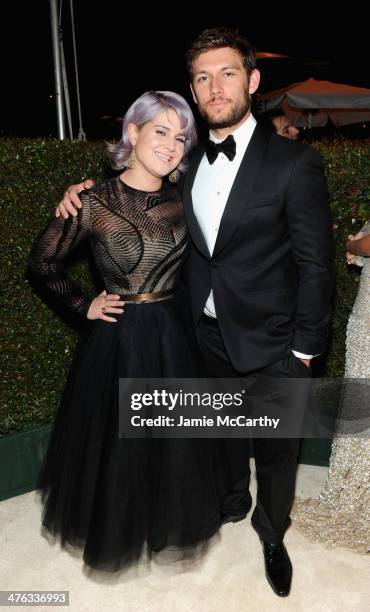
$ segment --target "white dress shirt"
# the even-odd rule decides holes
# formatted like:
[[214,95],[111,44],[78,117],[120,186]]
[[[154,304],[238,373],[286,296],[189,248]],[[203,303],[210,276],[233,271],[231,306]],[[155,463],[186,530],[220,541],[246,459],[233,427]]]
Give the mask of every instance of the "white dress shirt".
[[[192,190],[192,196],[194,212],[204,236],[210,255],[212,256],[222,216],[233,184],[246,150],[254,131],[256,124],[255,118],[250,114],[246,121],[232,133],[236,143],[236,155],[231,162],[224,153],[219,153],[213,164],[209,163],[206,154],[202,157],[195,179]],[[204,313],[212,318],[217,318],[212,289],[204,307]],[[308,359],[312,358],[312,356],[293,351],[297,357]],[[219,140],[210,132],[209,138],[216,143],[223,142]]]

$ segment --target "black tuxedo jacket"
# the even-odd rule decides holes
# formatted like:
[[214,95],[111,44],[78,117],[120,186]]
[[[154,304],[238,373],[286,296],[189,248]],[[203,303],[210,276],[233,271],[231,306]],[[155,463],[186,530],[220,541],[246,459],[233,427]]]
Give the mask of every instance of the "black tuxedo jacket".
[[182,185],[185,214],[191,238],[191,248],[184,270],[185,281],[188,286],[194,325],[198,322],[212,288],[220,331],[232,365],[239,372],[253,371],[283,358],[292,348],[306,354],[318,354],[326,350],[333,280],[332,224],[325,177],[320,155],[311,147],[280,137],[257,124],[233,184],[222,218],[213,254],[209,253],[205,240],[194,213],[191,192],[198,167],[204,153],[204,145],[198,145],[192,152],[191,164]]

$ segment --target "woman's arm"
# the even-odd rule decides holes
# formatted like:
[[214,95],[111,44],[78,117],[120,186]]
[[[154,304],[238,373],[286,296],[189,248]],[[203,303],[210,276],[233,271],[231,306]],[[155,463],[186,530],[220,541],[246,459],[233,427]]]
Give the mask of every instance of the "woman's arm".
[[357,256],[370,256],[370,234],[362,237],[358,239],[355,239],[352,237],[347,241],[346,246],[347,253]]
[[85,295],[77,283],[70,278],[62,262],[74,249],[81,242],[91,234],[91,227],[89,197],[85,195],[83,208],[79,209],[76,217],[71,216],[67,219],[60,217],[52,219],[37,237],[32,246],[28,260],[31,270],[43,285],[59,300],[66,306],[81,316],[86,316],[92,299]]

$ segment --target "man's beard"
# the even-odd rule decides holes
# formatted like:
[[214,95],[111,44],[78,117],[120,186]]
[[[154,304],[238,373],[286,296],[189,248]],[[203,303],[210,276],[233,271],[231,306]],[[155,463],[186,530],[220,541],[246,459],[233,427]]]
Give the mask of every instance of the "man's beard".
[[204,120],[205,119],[210,129],[219,129],[232,127],[240,122],[245,116],[249,112],[251,105],[251,101],[250,96],[246,93],[245,99],[239,104],[232,107],[227,115],[220,119],[216,119],[210,116],[207,111],[205,107],[198,107],[198,111]]

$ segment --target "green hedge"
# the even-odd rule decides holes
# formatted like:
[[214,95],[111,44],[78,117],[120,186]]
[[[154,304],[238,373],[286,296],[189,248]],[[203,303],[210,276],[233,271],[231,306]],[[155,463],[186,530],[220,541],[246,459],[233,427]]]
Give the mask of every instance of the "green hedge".
[[[2,292],[1,296],[2,322],[0,329],[0,340],[3,368],[1,380],[0,435],[23,430],[48,423],[52,420],[65,380],[77,338],[77,323],[57,307],[57,312],[49,307],[31,285],[26,273],[26,260],[34,238],[53,213],[56,204],[67,185],[89,177],[100,180],[108,175],[109,170],[104,157],[104,142],[86,143],[48,140],[1,139],[0,143],[2,243],[0,264]],[[347,234],[360,228],[367,215],[367,208],[370,200],[369,179],[369,141],[333,141],[329,143],[311,143],[319,149],[325,160],[335,227],[337,258],[337,294],[334,311],[332,341],[324,372],[331,377],[343,374],[346,324],[357,290],[359,275],[356,270],[348,270],[343,254],[344,243]],[[70,273],[93,295],[97,291],[85,260],[74,258]]]

